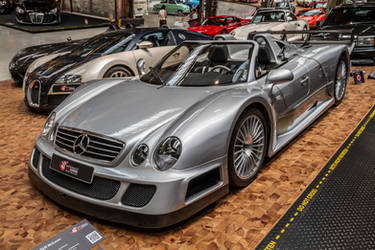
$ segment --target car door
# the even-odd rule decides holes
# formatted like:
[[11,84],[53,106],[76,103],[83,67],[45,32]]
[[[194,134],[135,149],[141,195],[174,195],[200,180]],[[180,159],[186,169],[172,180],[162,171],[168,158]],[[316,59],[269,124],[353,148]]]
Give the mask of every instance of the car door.
[[310,59],[302,58],[295,58],[290,62],[280,68],[288,69],[292,71],[294,75],[294,79],[289,82],[278,84],[273,87],[279,90],[274,93],[280,93],[284,101],[285,107],[283,110],[279,110],[280,114],[278,118],[278,134],[282,134],[291,130],[298,124],[301,119],[299,119],[309,107],[310,95],[310,86],[309,63],[308,63]]
[[177,13],[177,4],[175,0],[168,0],[168,7],[167,12],[172,13]]
[[138,49],[136,46],[133,50],[133,54],[135,59],[134,61],[135,65],[138,61],[138,60],[143,59],[145,63],[145,70],[147,73],[150,67],[154,67],[157,62],[172,49],[176,46],[175,40],[171,31],[167,30],[163,31],[160,31],[147,33],[139,39],[137,43],[144,41],[150,41],[154,43],[154,45],[152,48],[144,49]]

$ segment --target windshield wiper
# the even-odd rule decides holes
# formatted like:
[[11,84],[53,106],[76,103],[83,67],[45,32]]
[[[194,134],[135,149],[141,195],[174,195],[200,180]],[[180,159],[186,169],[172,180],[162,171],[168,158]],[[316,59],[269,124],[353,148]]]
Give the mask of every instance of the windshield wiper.
[[165,85],[165,83],[158,73],[155,69],[156,68],[150,67],[150,70],[151,72],[154,76],[155,77],[160,81],[163,86]]

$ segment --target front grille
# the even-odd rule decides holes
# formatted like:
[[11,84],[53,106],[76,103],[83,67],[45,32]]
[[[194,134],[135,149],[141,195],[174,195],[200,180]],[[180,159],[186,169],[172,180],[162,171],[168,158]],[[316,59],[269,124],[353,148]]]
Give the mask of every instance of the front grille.
[[[59,127],[56,134],[55,143],[56,146],[63,149],[76,154],[92,159],[99,160],[107,162],[113,162],[117,158],[124,147],[123,143],[114,139],[98,135],[92,133],[69,128],[65,127]],[[87,149],[83,150],[74,146],[78,139],[83,136],[87,136],[88,138],[87,143],[83,146]]]
[[122,203],[125,205],[135,207],[142,207],[146,205],[152,198],[154,195],[156,191],[156,186],[152,185],[133,184],[129,184],[129,185],[123,197],[122,198]]
[[43,13],[29,13],[29,15],[30,21],[34,24],[41,24],[43,23],[44,15]]
[[43,156],[42,159],[42,170],[43,176],[53,183],[76,193],[100,200],[108,200],[114,197],[118,191],[121,183],[119,181],[111,180],[95,176],[91,184],[84,183],[67,176],[60,174],[53,170],[49,168],[51,160]]

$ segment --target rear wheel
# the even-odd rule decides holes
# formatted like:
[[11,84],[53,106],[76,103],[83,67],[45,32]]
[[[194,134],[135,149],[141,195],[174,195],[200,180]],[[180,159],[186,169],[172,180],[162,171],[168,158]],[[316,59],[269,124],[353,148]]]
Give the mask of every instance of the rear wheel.
[[266,121],[262,113],[258,109],[252,108],[241,116],[234,129],[228,153],[229,162],[228,163],[230,184],[235,187],[243,187],[250,184],[256,176],[260,168],[263,164],[266,154],[266,148],[268,135]]
[[341,103],[345,95],[346,90],[346,86],[348,82],[348,72],[347,65],[343,57],[339,60],[339,62],[337,66],[334,88],[334,92],[335,104],[337,105]]
[[104,74],[104,78],[113,78],[128,77],[132,76],[132,73],[126,68],[122,66],[115,66],[110,69]]

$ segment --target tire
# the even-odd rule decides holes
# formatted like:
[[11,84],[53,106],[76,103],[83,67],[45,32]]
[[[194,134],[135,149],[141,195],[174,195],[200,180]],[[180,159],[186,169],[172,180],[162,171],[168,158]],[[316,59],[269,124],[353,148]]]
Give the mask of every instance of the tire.
[[104,74],[104,78],[112,78],[125,77],[129,77],[134,75],[126,68],[122,66],[115,66],[111,68]]
[[336,71],[334,86],[334,91],[335,105],[339,105],[342,101],[345,95],[347,83],[348,83],[349,75],[348,66],[343,56],[342,56],[339,61],[337,66]]
[[242,114],[234,128],[228,152],[228,168],[230,185],[237,188],[249,185],[255,178],[265,159],[267,148],[268,136],[267,123],[262,113],[258,109],[252,108]]

